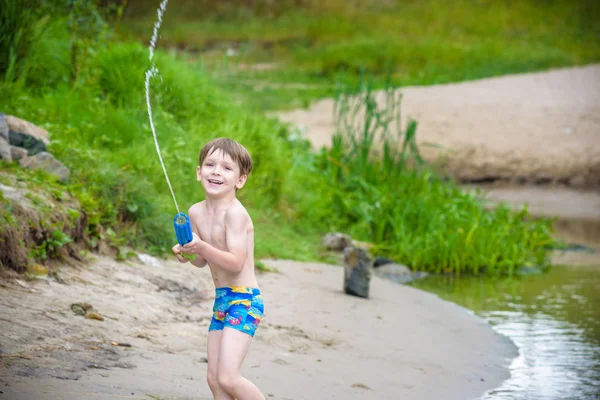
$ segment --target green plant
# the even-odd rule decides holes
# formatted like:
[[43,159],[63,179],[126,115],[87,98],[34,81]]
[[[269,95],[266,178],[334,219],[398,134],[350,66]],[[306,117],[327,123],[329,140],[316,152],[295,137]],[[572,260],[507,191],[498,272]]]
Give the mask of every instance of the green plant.
[[72,238],[60,230],[53,230],[39,245],[31,249],[28,254],[30,259],[40,261],[45,261],[59,256],[59,249],[65,245],[72,242]]
[[454,183],[438,176],[421,160],[416,143],[417,122],[409,120],[404,131],[400,125],[400,94],[390,87],[385,91],[384,101],[378,101],[367,82],[354,89],[341,90],[336,103],[336,131],[330,149],[324,149],[315,161],[325,180],[320,186],[328,185],[326,191],[318,200],[321,204],[319,215],[332,229],[348,231],[356,237],[373,243],[378,254],[393,258],[415,269],[435,272],[513,274],[522,266],[534,264],[544,266],[548,264],[547,249],[553,243],[551,222],[547,220],[529,221],[527,209],[514,213],[504,204],[488,212],[475,195],[463,191]]
[[32,65],[31,54],[36,42],[39,41],[49,20],[48,16],[40,18],[33,10],[34,1],[29,1],[25,0],[21,3],[9,0],[0,0],[0,7],[1,11],[0,16],[0,75],[6,81],[11,82],[19,80],[23,81],[27,76],[28,72]]
[[0,234],[4,231],[5,226],[12,226],[16,223],[12,214],[12,205],[10,201],[4,197],[3,191],[0,191]]
[[255,263],[255,267],[258,271],[263,272],[278,272],[280,271],[276,268],[267,267],[262,261],[256,261]]

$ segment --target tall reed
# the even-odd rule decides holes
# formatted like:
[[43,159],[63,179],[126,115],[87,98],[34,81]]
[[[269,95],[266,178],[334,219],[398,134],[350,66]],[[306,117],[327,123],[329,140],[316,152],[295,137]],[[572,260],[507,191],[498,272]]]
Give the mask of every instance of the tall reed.
[[24,0],[21,5],[19,2],[8,0],[0,0],[0,77],[4,80],[10,82],[19,80],[22,82],[27,76],[28,72],[32,65],[31,53],[35,47],[35,43],[39,40],[49,19],[49,15],[41,18],[32,11],[33,2]]
[[329,205],[333,211],[328,220],[333,227],[348,231],[356,237],[374,243],[376,253],[390,257],[415,269],[434,272],[512,274],[525,265],[547,266],[548,262],[547,248],[553,243],[551,222],[547,220],[529,221],[526,207],[515,213],[503,204],[489,212],[475,195],[462,190],[460,186],[437,175],[422,159],[416,142],[417,122],[409,119],[405,130],[401,128],[401,93],[389,86],[381,93],[375,93],[367,81],[363,78],[355,88],[339,87],[334,113],[336,130],[330,149],[322,151],[319,163],[331,190]]

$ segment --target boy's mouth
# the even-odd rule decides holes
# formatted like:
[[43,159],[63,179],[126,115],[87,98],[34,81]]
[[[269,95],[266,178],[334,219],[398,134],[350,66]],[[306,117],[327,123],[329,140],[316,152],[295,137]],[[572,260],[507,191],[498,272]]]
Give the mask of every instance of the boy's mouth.
[[216,180],[212,179],[208,179],[208,182],[212,184],[220,185],[224,183],[221,181]]

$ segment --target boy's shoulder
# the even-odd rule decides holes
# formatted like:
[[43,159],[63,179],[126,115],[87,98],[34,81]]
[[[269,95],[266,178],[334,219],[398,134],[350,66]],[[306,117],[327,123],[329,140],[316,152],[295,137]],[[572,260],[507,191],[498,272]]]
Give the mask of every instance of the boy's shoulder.
[[[236,199],[231,204],[227,209],[225,213],[225,219],[244,220],[251,220],[250,216],[247,210],[244,206],[240,201]],[[199,215],[205,212],[206,206],[206,200],[204,200],[194,204],[189,208],[188,213],[190,217]]]
[[236,199],[227,209],[225,216],[225,220],[229,222],[251,222],[251,219],[249,213],[240,201]]
[[205,207],[205,200],[203,200],[190,206],[189,210],[188,211],[189,216],[192,217],[192,215],[197,215],[203,212],[203,210]]
[[249,218],[249,214],[243,204],[237,199],[236,200],[232,202],[230,206],[227,208],[226,215],[234,217],[244,217],[248,216]]

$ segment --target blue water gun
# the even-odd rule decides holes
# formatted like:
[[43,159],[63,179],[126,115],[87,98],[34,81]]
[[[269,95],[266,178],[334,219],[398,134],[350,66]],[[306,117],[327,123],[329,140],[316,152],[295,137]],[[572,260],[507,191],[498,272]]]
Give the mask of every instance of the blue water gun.
[[[193,240],[193,236],[189,217],[185,214],[180,212],[174,216],[174,226],[177,239],[179,244],[182,246],[192,241]],[[190,260],[194,260],[196,255],[189,255],[181,253],[182,256]]]

